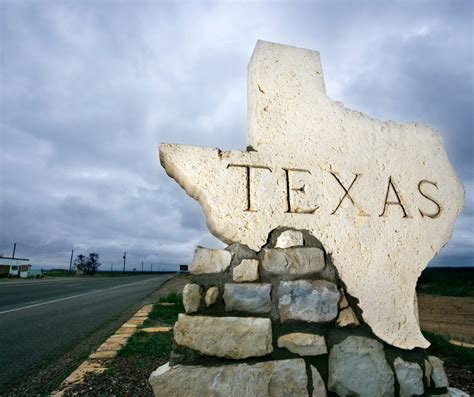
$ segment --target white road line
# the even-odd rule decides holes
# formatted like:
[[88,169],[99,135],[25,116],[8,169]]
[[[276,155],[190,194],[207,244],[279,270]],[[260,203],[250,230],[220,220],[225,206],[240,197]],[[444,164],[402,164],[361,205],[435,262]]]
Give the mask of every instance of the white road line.
[[151,279],[144,280],[137,282],[131,283],[117,286],[109,288],[91,291],[84,293],[71,296],[53,300],[36,304],[34,304],[14,309],[3,311],[0,312],[0,315],[4,314],[23,310],[31,308],[50,304],[62,301],[73,299],[84,296],[96,293],[117,289],[126,287],[132,285],[156,280],[156,277]]

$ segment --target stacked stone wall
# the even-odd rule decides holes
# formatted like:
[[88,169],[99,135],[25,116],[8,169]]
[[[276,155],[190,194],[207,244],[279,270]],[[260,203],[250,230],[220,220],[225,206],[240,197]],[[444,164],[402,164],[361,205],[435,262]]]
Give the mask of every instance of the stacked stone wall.
[[181,314],[174,328],[174,344],[170,362],[153,373],[150,380],[156,395],[171,396],[320,396],[351,395],[370,396],[449,395],[448,383],[441,361],[435,357],[429,357],[423,349],[403,350],[389,345],[376,337],[364,321],[357,300],[348,294],[330,258],[318,240],[307,232],[280,227],[271,233],[267,244],[258,253],[241,244],[232,244],[224,250],[213,250],[197,247],[191,267],[191,283],[184,288],[183,297],[186,314]]

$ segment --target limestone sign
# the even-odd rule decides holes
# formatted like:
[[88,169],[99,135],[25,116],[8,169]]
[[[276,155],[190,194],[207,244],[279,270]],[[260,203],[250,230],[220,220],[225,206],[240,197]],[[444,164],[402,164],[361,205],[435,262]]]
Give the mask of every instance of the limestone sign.
[[313,51],[259,41],[248,67],[248,147],[246,151],[223,151],[213,148],[166,144],[160,145],[160,160],[168,174],[202,205],[210,231],[226,243],[239,242],[257,251],[266,243],[270,232],[280,226],[309,231],[320,240],[331,257],[349,294],[358,299],[363,318],[377,336],[388,343],[404,349],[429,346],[419,330],[415,291],[416,281],[427,264],[449,240],[457,217],[463,208],[464,189],[448,159],[440,136],[428,127],[417,123],[400,124],[376,120],[367,115],[346,108],[326,95],[319,54]]

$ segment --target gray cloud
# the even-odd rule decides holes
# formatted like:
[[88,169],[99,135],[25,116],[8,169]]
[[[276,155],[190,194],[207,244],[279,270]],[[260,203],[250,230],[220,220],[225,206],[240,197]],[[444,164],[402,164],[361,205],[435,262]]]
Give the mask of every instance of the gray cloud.
[[471,2],[321,2],[314,4],[302,2],[234,4],[88,1],[79,3],[62,1],[2,1],[0,22],[1,88],[0,250],[9,250],[13,241],[19,242],[18,255],[29,256],[35,264],[68,265],[70,248],[80,252],[99,251],[105,267],[119,266],[123,252],[127,250],[131,267],[143,262],[163,266],[188,262],[196,245],[222,246],[207,230],[201,209],[160,169],[156,146],[164,141],[234,149],[245,148],[246,92],[246,66],[257,38],[320,50],[329,95],[350,107],[378,117],[401,122],[419,120],[441,131],[450,157],[466,187],[468,205],[457,226],[453,239],[432,263],[450,265],[472,265],[474,256],[474,187],[473,156],[472,6]]

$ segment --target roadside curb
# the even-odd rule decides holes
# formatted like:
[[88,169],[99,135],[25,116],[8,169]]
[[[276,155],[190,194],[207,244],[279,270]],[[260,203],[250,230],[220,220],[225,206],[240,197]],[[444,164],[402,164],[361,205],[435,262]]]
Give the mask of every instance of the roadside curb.
[[[84,381],[86,375],[92,373],[102,373],[106,371],[111,360],[117,356],[119,350],[127,343],[129,338],[135,333],[148,317],[154,304],[147,304],[141,308],[128,320],[110,337],[98,347],[96,351],[90,354],[89,358],[85,361],[62,382],[58,390],[52,392],[50,396],[57,397],[63,396],[66,391],[73,386]],[[167,332],[171,330],[171,327],[155,327],[140,329],[146,332]]]
[[459,346],[462,347],[471,349],[474,348],[474,344],[462,341],[452,339],[448,341],[453,345]]

